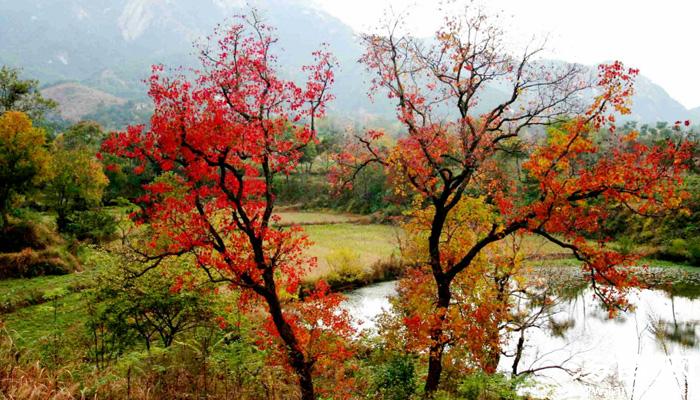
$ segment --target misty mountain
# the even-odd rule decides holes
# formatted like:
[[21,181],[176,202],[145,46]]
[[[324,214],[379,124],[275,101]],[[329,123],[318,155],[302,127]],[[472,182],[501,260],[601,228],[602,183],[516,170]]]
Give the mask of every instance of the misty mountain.
[[691,120],[694,122],[699,122],[700,120],[700,107],[698,107],[689,110]]
[[[151,64],[160,63],[173,66],[192,65],[196,60],[192,43],[210,34],[215,26],[243,10],[245,0],[0,0],[0,63],[24,68],[24,76],[38,79],[47,87],[69,81],[84,88],[73,92],[81,94],[80,103],[85,104],[85,93],[92,93],[103,103],[120,105],[128,101],[145,101],[145,87],[142,81],[148,76]],[[301,65],[311,60],[311,52],[325,41],[341,63],[341,70],[337,72],[335,89],[336,99],[331,108],[331,113],[362,121],[377,116],[392,119],[394,109],[387,100],[379,98],[373,103],[366,96],[368,75],[357,61],[362,50],[352,29],[336,18],[302,0],[261,0],[251,2],[259,8],[266,21],[276,27],[280,45],[279,64],[282,73],[294,78]],[[700,110],[689,111],[668,95],[664,89],[644,77],[639,77],[632,118],[641,122],[672,121],[700,117]],[[491,102],[502,95],[495,87],[483,96],[484,102]],[[83,106],[78,108],[89,110],[96,108]],[[63,96],[61,100],[70,101],[69,97]]]
[[[175,66],[193,64],[196,60],[192,43],[210,34],[215,26],[243,10],[240,1],[232,0],[32,0],[26,1],[0,0],[0,63],[23,67],[25,76],[37,78],[45,85],[70,80],[128,99],[142,98],[146,95],[142,80],[148,76],[151,64],[158,63]],[[281,50],[279,58],[282,73],[297,71],[302,64],[312,61],[311,54],[322,42],[327,42],[343,67],[337,74],[336,92],[339,96],[334,106],[340,110],[351,110],[359,114],[386,113],[387,104],[372,105],[366,98],[362,66],[356,63],[361,50],[353,31],[337,19],[323,12],[296,1],[273,0],[260,2],[260,9],[266,22],[276,27]]]
[[654,83],[645,76],[639,75],[635,82],[635,92],[633,99],[632,114],[627,118],[634,120],[645,122],[667,121],[671,122],[690,119],[695,121],[698,118],[693,118],[693,111],[687,109],[681,104],[670,96],[662,87]]

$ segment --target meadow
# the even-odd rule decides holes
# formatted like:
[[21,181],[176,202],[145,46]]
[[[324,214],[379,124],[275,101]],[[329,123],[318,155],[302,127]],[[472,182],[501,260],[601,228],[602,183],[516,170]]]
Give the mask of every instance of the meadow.
[[[400,246],[401,228],[390,224],[369,223],[369,217],[348,213],[337,213],[330,211],[283,211],[278,214],[285,225],[300,224],[313,244],[305,252],[316,259],[316,266],[309,270],[303,281],[309,288],[317,281],[322,279],[328,281],[339,290],[347,290],[385,280],[398,278],[402,271]],[[54,275],[0,280],[0,308],[5,327],[20,344],[35,348],[56,332],[63,332],[79,330],[86,317],[86,300],[81,296],[81,292],[92,287],[101,267],[94,262],[105,249],[87,245],[82,247],[78,257],[82,260],[82,268],[78,271],[63,275]],[[521,245],[525,265],[537,269],[541,267],[571,270],[575,276],[580,262],[551,242],[536,236],[526,236]],[[696,268],[685,264],[644,258],[639,264],[674,270],[694,272]],[[109,211],[114,214],[123,214],[125,209],[115,208]]]

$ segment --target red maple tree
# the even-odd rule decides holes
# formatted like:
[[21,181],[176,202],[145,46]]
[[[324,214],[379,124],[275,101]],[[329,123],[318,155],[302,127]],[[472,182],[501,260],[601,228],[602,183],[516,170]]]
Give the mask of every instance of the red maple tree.
[[[490,245],[516,233],[537,234],[571,251],[581,262],[596,295],[613,309],[626,306],[625,290],[637,283],[625,268],[632,260],[606,246],[607,238],[595,238],[611,204],[623,204],[636,212],[650,213],[679,205],[680,197],[678,189],[689,154],[689,144],[680,142],[651,147],[637,143],[633,135],[617,135],[614,125],[616,114],[628,114],[636,71],[617,62],[600,67],[596,78],[580,66],[536,61],[542,47],[529,48],[516,57],[507,48],[503,31],[482,12],[449,17],[430,44],[401,33],[400,22],[387,26],[386,34],[366,35],[363,61],[373,76],[374,92],[386,94],[396,102],[397,118],[406,130],[391,149],[380,145],[381,132],[371,131],[355,140],[338,158],[339,168],[334,176],[340,184],[348,184],[360,169],[375,162],[384,165],[397,190],[420,198],[419,204],[431,210],[426,262],[433,279],[432,311],[406,328],[429,325],[428,368],[424,391],[434,393],[440,382],[443,355],[448,345],[449,310],[454,299],[453,284]],[[446,222],[459,203],[466,199],[483,201],[498,210],[498,218],[458,255],[447,255],[443,238]],[[504,157],[517,151],[527,155],[517,175]],[[607,128],[613,134],[604,149],[597,141],[598,131]]]
[[218,30],[200,50],[201,68],[186,74],[167,75],[163,66],[154,66],[149,93],[155,108],[149,127],[134,126],[109,138],[104,144],[105,151],[141,162],[134,172],[143,171],[147,163],[162,173],[145,187],[147,193],[140,199],[144,212],[134,218],[148,222],[152,238],[138,249],[154,268],[164,257],[191,255],[212,281],[228,285],[240,292],[240,306],[250,308],[260,303],[267,308],[269,320],[260,327],[265,333],[259,343],[276,348],[283,355],[271,361],[281,361],[297,375],[302,400],[315,399],[313,378],[315,373],[338,374],[327,366],[350,356],[343,339],[352,333],[347,314],[336,311],[340,300],[322,285],[303,302],[282,301],[283,295],[297,293],[301,277],[316,262],[304,253],[310,242],[299,227],[283,228],[276,226],[274,180],[277,175],[290,173],[297,166],[304,147],[315,140],[314,120],[324,114],[326,105],[332,98],[329,90],[334,78],[335,60],[326,50],[313,53],[315,64],[301,68],[309,76],[304,86],[280,78],[275,71],[276,59],[271,49],[276,41],[270,28],[253,15],[239,18],[232,27]]

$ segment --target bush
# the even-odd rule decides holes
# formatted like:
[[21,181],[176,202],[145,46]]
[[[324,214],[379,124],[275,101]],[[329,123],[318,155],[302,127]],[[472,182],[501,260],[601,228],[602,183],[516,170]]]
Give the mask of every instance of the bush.
[[622,236],[617,239],[616,250],[620,252],[621,254],[626,255],[630,255],[634,251],[635,247],[635,243],[632,237],[628,236]]
[[361,265],[359,253],[351,249],[343,247],[333,250],[327,257],[328,265],[332,268],[327,277],[328,284],[332,287],[341,287],[347,284],[352,284],[364,280],[366,276],[364,269]]
[[43,225],[29,221],[25,221],[14,225],[8,226],[7,228],[0,230],[0,252],[5,253],[12,253],[19,252],[27,248],[35,250],[43,250],[53,245],[57,244],[60,240],[50,229]]
[[458,392],[464,400],[515,400],[523,398],[517,394],[516,386],[513,381],[501,374],[495,374],[491,375],[479,372],[466,376],[458,388]]
[[74,236],[79,240],[86,240],[94,242],[100,242],[112,239],[116,233],[117,227],[117,221],[113,216],[102,210],[89,210],[91,211],[74,212],[68,219],[68,223],[66,228],[66,232]]
[[659,250],[658,257],[662,259],[676,262],[680,262],[687,261],[690,255],[688,249],[688,243],[685,239],[677,238],[670,241],[666,244]]
[[403,400],[410,399],[416,390],[416,373],[413,361],[410,355],[394,355],[384,364],[377,369],[374,375],[374,386],[381,399],[392,400]]
[[387,260],[377,262],[371,266],[370,270],[366,275],[366,283],[379,282],[396,279],[401,276],[406,268],[402,260],[394,255],[393,255]]
[[0,254],[0,279],[17,278],[28,278],[46,275],[62,275],[70,273],[77,269],[78,263],[73,256],[51,249],[37,251],[30,248],[26,248],[20,252]]
[[688,243],[688,247],[689,259],[690,263],[696,266],[700,266],[700,238],[695,238]]

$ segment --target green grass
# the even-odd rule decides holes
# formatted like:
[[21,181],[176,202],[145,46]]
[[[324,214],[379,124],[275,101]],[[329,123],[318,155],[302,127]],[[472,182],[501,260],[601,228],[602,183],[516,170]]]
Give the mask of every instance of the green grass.
[[636,264],[641,266],[646,265],[650,267],[669,268],[674,268],[684,270],[688,272],[696,273],[700,273],[700,267],[694,266],[688,264],[670,261],[648,258],[643,258]]
[[[85,321],[87,316],[85,303],[80,293],[71,293],[63,297],[41,304],[23,308],[4,317],[4,321],[8,330],[12,334],[18,346],[23,347],[36,348],[42,339],[55,333],[62,335],[70,330],[75,329]],[[54,307],[57,315],[54,321]]]
[[84,273],[73,273],[60,276],[45,276],[28,279],[10,279],[0,281],[0,305],[7,306],[37,303],[45,301],[45,295],[50,292],[58,290],[63,290],[70,293],[75,288],[90,284],[91,280],[90,274]]
[[334,224],[330,225],[316,225],[306,226],[304,229],[314,243],[309,250],[310,255],[317,258],[318,266],[309,274],[309,279],[319,278],[331,271],[326,258],[335,251],[341,249],[350,249],[357,252],[359,257],[359,267],[369,268],[372,264],[390,259],[392,255],[399,256],[398,243],[396,239],[397,228],[389,225],[370,224],[366,225],[348,224]]
[[[639,266],[647,266],[651,268],[659,268],[678,269],[693,273],[700,273],[700,267],[697,267],[687,264],[669,261],[649,258],[642,258],[634,265]],[[539,260],[535,259],[525,260],[525,264],[529,266],[540,267],[579,267],[583,263],[572,256],[567,257]]]
[[95,267],[99,267],[98,262],[92,259],[103,254],[100,250],[89,247],[81,247],[78,252],[78,257],[84,271],[62,275],[50,275],[31,278],[17,278],[0,280],[0,318],[3,310],[11,310],[46,302],[50,296],[51,292],[59,291],[66,295],[73,292],[78,292],[94,283]]
[[281,218],[280,225],[289,225],[293,224],[306,225],[319,225],[345,223],[353,223],[367,220],[367,217],[359,215],[347,213],[315,212],[291,211],[282,211],[275,214]]

